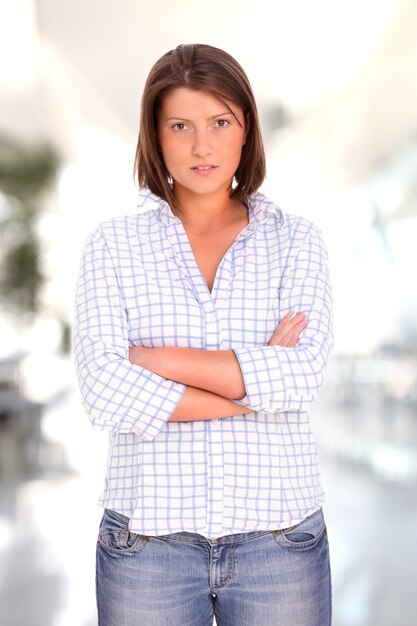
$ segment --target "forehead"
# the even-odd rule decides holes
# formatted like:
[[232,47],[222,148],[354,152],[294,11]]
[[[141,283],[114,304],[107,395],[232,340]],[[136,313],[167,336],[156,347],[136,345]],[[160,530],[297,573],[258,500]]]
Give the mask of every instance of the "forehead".
[[241,107],[229,99],[225,98],[221,101],[208,92],[201,90],[192,89],[187,87],[178,87],[165,94],[162,98],[159,112],[165,115],[183,115],[189,117],[193,114],[194,116],[198,114],[206,114],[209,116],[227,112],[228,107],[236,114],[242,113]]

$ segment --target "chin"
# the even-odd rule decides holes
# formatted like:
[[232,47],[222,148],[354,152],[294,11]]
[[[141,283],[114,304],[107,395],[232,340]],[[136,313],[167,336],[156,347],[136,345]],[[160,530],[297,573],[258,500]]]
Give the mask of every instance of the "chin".
[[231,183],[229,180],[222,183],[217,181],[202,180],[200,181],[193,181],[189,184],[185,183],[178,183],[179,188],[186,192],[198,194],[230,193],[231,187]]

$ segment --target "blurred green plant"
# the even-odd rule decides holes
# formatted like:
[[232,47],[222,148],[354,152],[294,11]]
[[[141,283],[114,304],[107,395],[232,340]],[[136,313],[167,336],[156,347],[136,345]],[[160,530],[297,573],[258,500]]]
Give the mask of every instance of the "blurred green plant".
[[5,309],[19,316],[23,319],[32,318],[40,309],[39,296],[44,280],[41,268],[41,247],[37,231],[37,222],[45,194],[55,181],[60,159],[56,151],[49,143],[27,146],[5,135],[0,135],[0,293],[0,298]]

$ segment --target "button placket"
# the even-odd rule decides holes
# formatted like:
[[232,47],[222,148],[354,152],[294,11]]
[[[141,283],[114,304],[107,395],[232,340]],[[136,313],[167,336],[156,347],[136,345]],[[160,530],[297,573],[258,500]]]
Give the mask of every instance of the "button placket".
[[208,493],[207,524],[208,534],[212,536],[221,535],[223,523],[224,506],[223,502],[224,496],[224,467],[223,450],[222,427],[221,420],[213,420],[209,422],[208,434],[209,440],[208,471]]
[[220,345],[219,328],[219,322],[217,314],[215,308],[211,302],[210,305],[205,307],[206,343],[206,350],[218,350]]
[[201,288],[195,278],[199,274],[195,270],[196,263],[190,246],[189,241],[182,224],[180,220],[176,217],[172,217],[165,226],[166,238],[171,251],[173,261],[181,273],[187,286],[194,294],[200,303],[202,299]]

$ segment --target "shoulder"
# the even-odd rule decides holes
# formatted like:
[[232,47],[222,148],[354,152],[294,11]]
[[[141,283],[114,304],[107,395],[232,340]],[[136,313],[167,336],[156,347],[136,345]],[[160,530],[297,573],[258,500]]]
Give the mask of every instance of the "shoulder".
[[267,225],[281,237],[288,238],[294,242],[301,242],[307,238],[322,239],[322,234],[320,228],[310,220],[298,214],[287,213],[275,202],[260,192],[257,192],[249,197],[249,204],[261,219],[265,221]]
[[289,214],[291,213],[285,215],[284,220],[284,226],[291,234],[293,240],[302,243],[309,241],[322,241],[322,233],[320,228],[314,223],[305,217],[295,214]]
[[155,218],[162,202],[161,200],[149,192],[148,194],[144,193],[140,193],[137,205],[138,209],[137,213],[126,215],[119,215],[101,222],[86,236],[86,244],[99,244],[104,245],[112,249],[123,249],[123,247],[130,245],[133,239],[137,240],[142,234],[147,235],[157,227]]

